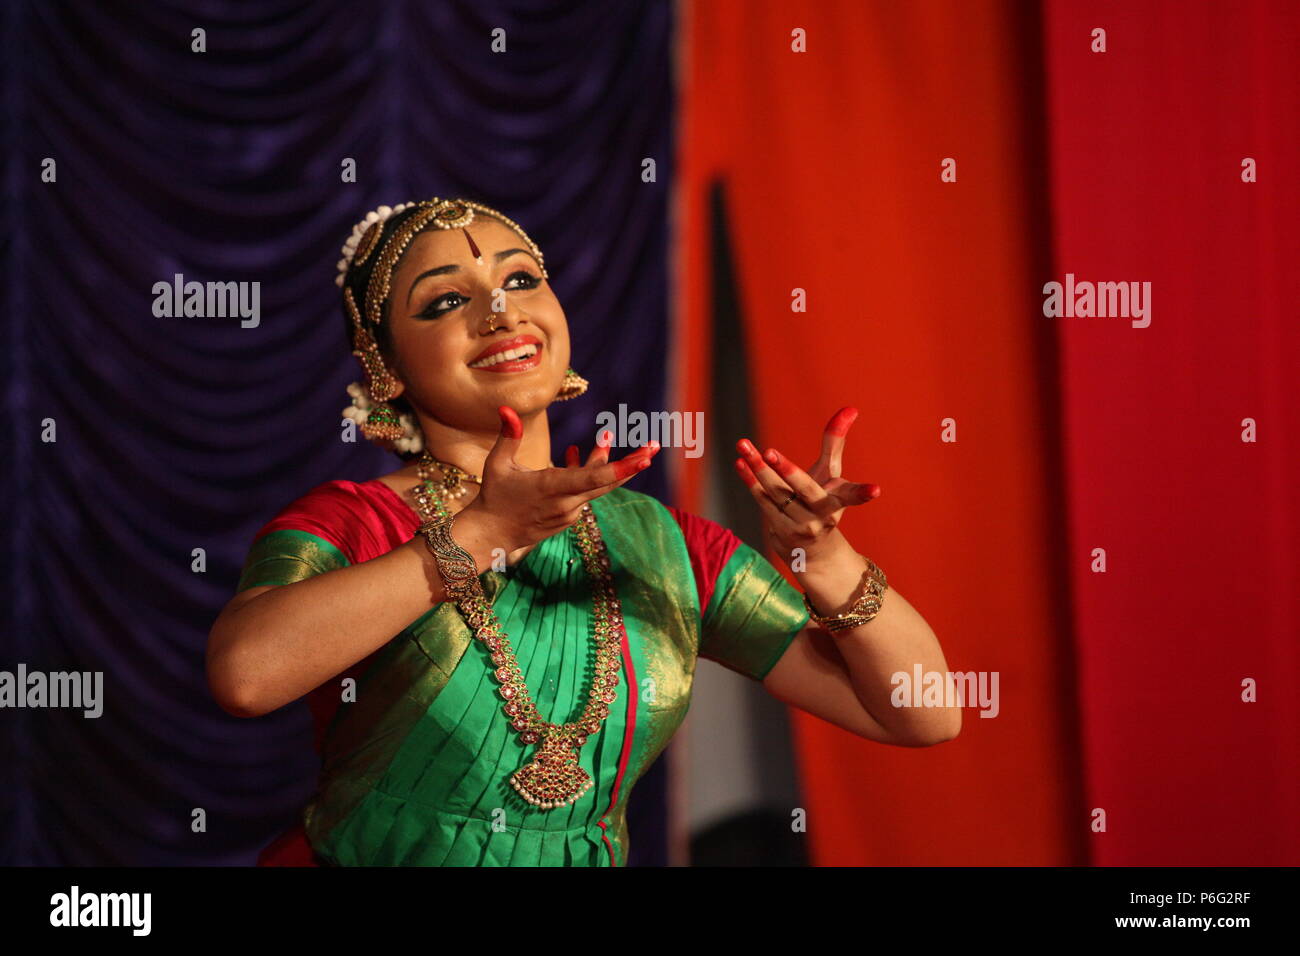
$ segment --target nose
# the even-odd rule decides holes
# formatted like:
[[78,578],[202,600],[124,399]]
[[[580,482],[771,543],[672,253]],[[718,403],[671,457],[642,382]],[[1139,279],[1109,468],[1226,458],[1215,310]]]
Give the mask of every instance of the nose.
[[480,335],[491,335],[500,331],[511,332],[524,319],[524,315],[517,305],[511,302],[508,294],[504,294],[505,308],[501,311],[489,310],[482,320],[480,330]]

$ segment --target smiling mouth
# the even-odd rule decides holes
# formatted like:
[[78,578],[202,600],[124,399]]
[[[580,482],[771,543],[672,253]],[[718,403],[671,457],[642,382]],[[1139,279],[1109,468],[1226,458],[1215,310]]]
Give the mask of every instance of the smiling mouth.
[[472,369],[496,372],[511,372],[522,371],[536,367],[540,364],[542,347],[541,343],[527,343],[516,347],[497,351],[467,365]]

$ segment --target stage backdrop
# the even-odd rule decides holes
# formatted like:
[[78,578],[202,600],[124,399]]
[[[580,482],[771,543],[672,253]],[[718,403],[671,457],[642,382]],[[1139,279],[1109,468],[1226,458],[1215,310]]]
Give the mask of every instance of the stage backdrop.
[[[724,188],[755,396],[756,440],[811,464],[827,417],[847,403],[863,412],[848,438],[845,476],[883,485],[880,499],[848,514],[846,533],[934,625],[953,671],[997,672],[1001,694],[996,717],[968,706],[959,739],[917,752],[868,743],[801,713],[796,724],[813,861],[824,864],[1294,864],[1300,861],[1297,832],[1296,543],[1295,374],[1300,352],[1293,310],[1300,284],[1296,175],[1300,8],[1291,3],[977,3],[692,3],[690,7],[679,204],[684,315],[676,368],[678,400],[689,408],[707,402],[711,354],[730,343],[710,341],[709,194]],[[1153,283],[1153,318],[1045,317],[1045,284],[1078,280]],[[683,505],[702,501],[703,466],[696,462],[680,476]]]
[[[440,195],[476,198],[520,221],[542,247],[572,330],[574,368],[592,382],[586,397],[556,407],[556,461],[569,441],[592,446],[597,409],[663,407],[665,351],[669,188],[672,174],[672,7],[662,3],[585,4],[558,11],[552,4],[490,2],[97,4],[16,0],[3,4],[5,384],[11,441],[5,460],[7,621],[0,668],[103,670],[105,707],[97,720],[60,710],[5,711],[1,720],[0,864],[244,864],[300,811],[317,769],[305,703],[247,722],[226,715],[212,702],[203,672],[207,629],[232,592],[253,533],[284,505],[326,479],[370,479],[401,464],[381,450],[340,440],[346,385],[361,375],[346,343],[334,263],[353,224],[375,206]],[[152,285],[180,274],[187,280],[260,282],[260,321],[154,317]],[[663,774],[643,778],[632,801],[633,863],[664,860]],[[631,486],[661,496],[664,472],[654,468]],[[657,159],[657,179],[642,180],[645,157]],[[344,160],[355,160],[356,182],[343,182]],[[206,815],[206,832],[192,832],[195,810]],[[491,49],[496,28],[504,30],[505,52]],[[46,420],[54,422],[57,441],[42,441]],[[204,29],[205,51],[195,52],[194,29]]]
[[[800,780],[813,862],[827,864],[1297,863],[1296,562],[1294,373],[1300,348],[1288,309],[1297,299],[1300,8],[1285,2],[884,2],[382,3],[122,5],[17,0],[1,5],[6,404],[13,428],[3,468],[8,609],[0,667],[105,672],[103,717],[52,710],[7,710],[0,722],[0,864],[244,863],[301,808],[317,769],[305,705],[242,722],[215,708],[202,673],[204,641],[258,527],[285,503],[327,478],[369,479],[397,463],[372,447],[339,441],[345,384],[357,377],[333,280],[337,251],[355,220],[374,206],[437,194],[474,196],[521,220],[544,248],[574,335],[574,367],[593,382],[587,397],[557,408],[556,444],[589,443],[599,409],[706,410],[714,421],[755,421],[753,437],[810,464],[826,419],[845,403],[862,409],[844,457],[847,476],[883,485],[882,498],[850,514],[845,530],[934,624],[953,670],[998,675],[996,704],[968,707],[959,739],[923,751],[881,747],[795,713]],[[152,287],[179,274],[188,280],[260,282],[260,322],[155,317]],[[1148,317],[1045,316],[1046,282],[1151,282]],[[728,340],[714,341],[712,304],[727,300],[743,324],[753,408],[709,408]],[[716,435],[704,458],[653,469],[633,486],[702,511],[706,473],[740,436]],[[663,772],[641,781],[633,802],[633,862],[663,861]]]
[[[1090,834],[1091,860],[1106,865],[1300,864],[1300,701],[1295,689],[1300,592],[1297,588],[1298,403],[1300,268],[1300,4],[1172,2],[1049,4],[1046,23],[1055,279],[1071,274],[1080,282],[1139,280],[1151,283],[1150,319],[1064,318],[1060,367],[1069,482],[1070,555],[1088,809],[1107,814],[1107,832]],[[1106,53],[1091,52],[1097,27],[1105,28]],[[1105,573],[1097,572],[1095,551],[1104,552]]]

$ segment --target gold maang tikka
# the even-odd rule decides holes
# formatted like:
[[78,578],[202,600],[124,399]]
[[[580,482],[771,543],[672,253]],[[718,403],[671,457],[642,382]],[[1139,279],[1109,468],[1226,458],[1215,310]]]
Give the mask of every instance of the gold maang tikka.
[[[365,304],[366,317],[372,325],[378,325],[382,318],[384,304],[390,292],[392,272],[405,249],[419,232],[431,225],[444,229],[465,228],[473,222],[477,211],[496,219],[517,233],[525,242],[536,259],[544,278],[549,279],[541,250],[518,223],[489,207],[467,200],[446,200],[435,197],[416,204],[418,211],[399,226],[383,244],[366,289]],[[368,256],[378,242],[376,237],[368,246],[364,235],[356,250],[358,255],[364,250]],[[367,232],[383,226],[378,221]]]

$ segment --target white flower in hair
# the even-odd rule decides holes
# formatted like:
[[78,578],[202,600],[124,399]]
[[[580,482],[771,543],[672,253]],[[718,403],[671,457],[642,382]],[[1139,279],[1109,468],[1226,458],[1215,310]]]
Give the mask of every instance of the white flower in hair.
[[347,392],[352,398],[352,403],[342,411],[343,417],[350,419],[355,422],[358,427],[364,424],[368,418],[373,404],[367,388],[359,382],[353,382],[347,388]]
[[393,445],[397,451],[408,453],[420,453],[424,447],[422,432],[417,421],[407,414],[399,414],[399,421],[404,431],[403,437],[394,441]]
[[367,213],[366,217],[356,224],[342,248],[343,257],[337,263],[336,285],[342,288],[348,270],[362,236],[374,222],[386,220],[389,216],[398,213],[416,203],[406,202],[393,207],[382,205],[375,210]]
[[[385,221],[389,217],[417,204],[412,201],[391,207],[382,206],[366,214],[365,218],[356,224],[342,248],[343,257],[337,263],[336,285],[342,287],[361,239],[373,223]],[[409,414],[399,414],[398,418],[404,434],[396,440],[376,440],[376,443],[402,453],[420,453],[424,447],[423,436],[417,419]],[[344,417],[353,421],[358,428],[366,423],[375,404],[367,386],[360,382],[353,382],[346,388],[353,402],[341,412]]]

